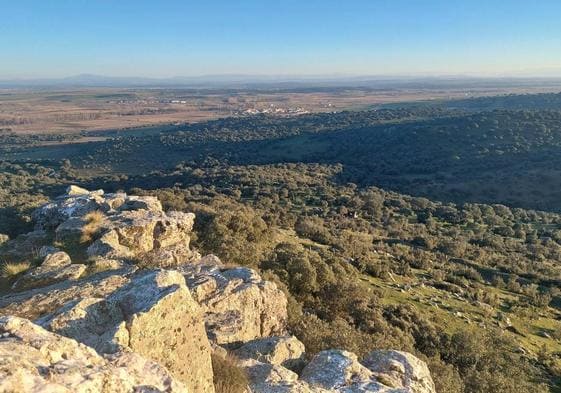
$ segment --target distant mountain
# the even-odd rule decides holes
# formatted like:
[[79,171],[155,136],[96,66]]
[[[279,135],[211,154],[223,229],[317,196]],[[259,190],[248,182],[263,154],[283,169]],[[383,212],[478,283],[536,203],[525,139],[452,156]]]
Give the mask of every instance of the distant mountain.
[[15,79],[0,79],[0,88],[97,87],[131,87],[198,88],[303,88],[316,87],[361,87],[375,89],[408,88],[479,88],[502,87],[547,86],[552,84],[561,85],[561,78],[503,77],[488,78],[465,76],[351,76],[333,75],[303,76],[295,75],[240,75],[234,74],[193,76],[187,77],[181,76],[164,78],[107,76],[91,74],[82,74],[74,76],[59,78]]

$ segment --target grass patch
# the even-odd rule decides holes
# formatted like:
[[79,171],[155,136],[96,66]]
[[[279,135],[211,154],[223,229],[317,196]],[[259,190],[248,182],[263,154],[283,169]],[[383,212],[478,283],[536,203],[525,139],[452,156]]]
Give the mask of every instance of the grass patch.
[[94,211],[89,213],[84,216],[84,220],[86,223],[82,229],[82,233],[80,239],[80,243],[89,243],[93,241],[98,233],[104,220],[105,216],[102,212],[98,211]]
[[211,357],[214,374],[214,384],[216,393],[243,393],[247,391],[249,381],[246,372],[241,368],[237,364],[236,358],[231,355],[224,357],[213,353]]
[[21,262],[5,262],[1,264],[0,270],[0,274],[3,278],[7,279],[11,279],[15,277],[28,270],[32,266],[31,262],[27,261],[23,261]]

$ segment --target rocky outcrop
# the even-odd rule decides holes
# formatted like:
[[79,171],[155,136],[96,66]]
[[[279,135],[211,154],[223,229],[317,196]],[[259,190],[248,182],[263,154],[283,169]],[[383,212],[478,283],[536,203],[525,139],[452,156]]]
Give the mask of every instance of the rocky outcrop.
[[154,250],[167,250],[173,246],[177,249],[184,250],[187,261],[191,254],[189,248],[190,234],[194,221],[194,215],[190,213],[174,212],[166,213],[158,211],[151,211],[139,210],[137,211],[126,211],[108,216],[108,223],[101,228],[102,236],[88,248],[88,255],[93,258],[100,257],[117,259],[122,258],[129,258],[148,253],[156,254]]
[[36,225],[36,229],[41,230],[52,230],[56,228],[61,224],[71,218],[76,217],[82,217],[91,212],[96,211],[104,211],[106,207],[104,204],[104,192],[101,190],[90,192],[82,189],[84,192],[75,192],[71,185],[67,190],[66,194],[59,197],[54,201],[43,206],[33,212],[32,217]]
[[[0,297],[0,360],[0,391],[107,392],[214,392],[211,353],[226,355],[229,351],[249,376],[251,392],[292,393],[331,392],[434,393],[434,385],[426,364],[410,354],[396,351],[375,351],[360,362],[353,353],[335,350],[321,352],[308,361],[303,343],[287,334],[287,298],[274,283],[266,281],[254,270],[243,267],[228,268],[213,254],[202,257],[188,246],[195,215],[178,212],[164,212],[157,198],[130,196],[122,193],[112,194],[70,186],[65,195],[38,209],[33,215],[37,222],[37,230],[7,243],[2,252],[42,258],[42,263],[21,275],[14,285],[18,291]],[[74,264],[69,255],[60,249],[68,250],[74,260],[83,260],[84,264]],[[58,248],[52,246],[53,239],[57,241]]]
[[2,253],[4,257],[8,259],[27,260],[32,259],[36,256],[35,254],[36,250],[40,250],[44,246],[49,244],[52,242],[51,237],[45,230],[36,230],[25,234],[20,235],[14,239],[8,241],[2,245]]
[[172,271],[159,270],[142,272],[134,276],[130,282],[104,299],[89,298],[68,304],[60,310],[37,321],[50,330],[75,339],[95,349],[101,353],[115,353],[127,348],[166,367],[177,379],[182,381],[191,391],[204,392],[213,392],[212,383],[212,369],[210,357],[210,345],[207,338],[199,306],[192,298],[180,273]]
[[129,266],[124,269],[100,273],[80,280],[66,281],[44,287],[31,289],[21,292],[8,294],[0,297],[0,315],[12,315],[33,320],[55,312],[69,302],[76,301],[77,299],[92,298],[104,298],[123,286],[130,282],[132,276],[136,269],[135,267]]
[[197,262],[181,266],[181,270],[184,275],[196,301],[200,304],[204,312],[207,331],[211,340],[217,344],[222,345],[245,342],[258,338],[281,334],[285,333],[287,320],[287,298],[274,283],[263,280],[255,271],[243,267],[228,269],[223,269],[220,261],[215,256],[208,256]]
[[87,256],[91,259],[141,259],[150,261],[151,266],[172,267],[197,257],[189,248],[190,236],[194,221],[194,214],[173,211],[163,212],[161,204],[157,198],[151,197],[130,196],[124,193],[106,194],[101,190],[91,192],[71,185],[65,194],[54,201],[39,208],[33,214],[38,230],[52,230],[58,242],[64,244],[87,243]]
[[304,366],[304,357],[305,349],[304,344],[299,341],[295,336],[276,336],[252,340],[243,345],[234,352],[236,356],[242,359],[253,359],[274,365],[280,365],[289,369],[296,370]]
[[255,391],[264,392],[304,392],[403,393],[436,393],[435,388],[426,364],[419,359],[410,354],[396,351],[374,351],[361,363],[353,353],[339,350],[327,350],[319,353],[306,365],[299,376],[280,365],[267,363],[265,357],[260,358],[266,362],[255,360],[242,360],[241,365],[246,369],[251,381],[251,386]]
[[121,393],[144,392],[166,392],[185,393],[190,392],[182,383],[174,379],[165,368],[136,354],[122,352],[106,357],[101,356],[92,349],[73,340],[47,331],[25,319],[13,317],[0,317],[0,392],[69,392],[77,393],[104,392]]

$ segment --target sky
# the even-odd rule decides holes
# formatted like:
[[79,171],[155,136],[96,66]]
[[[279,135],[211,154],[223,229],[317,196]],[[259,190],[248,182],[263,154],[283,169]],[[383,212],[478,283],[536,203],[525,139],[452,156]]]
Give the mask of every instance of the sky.
[[86,73],[99,75],[161,77],[227,74],[262,75],[502,75],[561,76],[561,0],[553,0],[313,0],[227,0],[223,1],[127,0],[0,0],[0,79],[62,77]]

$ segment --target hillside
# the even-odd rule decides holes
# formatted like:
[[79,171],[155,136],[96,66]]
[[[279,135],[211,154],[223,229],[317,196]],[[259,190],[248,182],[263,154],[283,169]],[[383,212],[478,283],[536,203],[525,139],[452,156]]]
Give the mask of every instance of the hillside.
[[[0,181],[0,232],[14,238],[33,229],[32,210],[65,191],[66,185],[78,183],[88,188],[158,197],[166,210],[196,213],[191,243],[204,254],[212,253],[228,263],[258,270],[264,279],[273,281],[287,294],[287,329],[302,342],[309,357],[333,347],[350,351],[362,359],[375,350],[402,350],[426,360],[438,392],[465,393],[559,391],[561,371],[561,222],[557,163],[561,146],[561,112],[548,109],[483,111],[423,107],[307,115],[282,119],[265,116],[211,121],[137,136],[125,133],[110,140],[79,143],[64,138],[4,136]],[[19,262],[5,253],[6,262]],[[100,135],[84,133],[86,140]]]
[[164,212],[158,199],[117,193],[108,195],[101,190],[91,192],[72,185],[64,195],[34,211],[35,230],[5,243],[1,254],[14,260],[3,265],[5,287],[0,298],[0,392],[52,391],[57,392],[183,392],[270,392],[283,391],[321,393],[352,391],[387,393],[435,393],[435,387],[426,363],[409,353],[389,350],[375,350],[359,361],[355,354],[335,349],[310,354],[296,337],[288,335],[287,296],[272,282],[263,280],[257,272],[248,268],[226,266],[214,255],[202,256],[189,245],[195,215],[176,211]]

